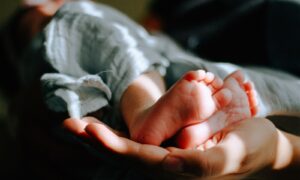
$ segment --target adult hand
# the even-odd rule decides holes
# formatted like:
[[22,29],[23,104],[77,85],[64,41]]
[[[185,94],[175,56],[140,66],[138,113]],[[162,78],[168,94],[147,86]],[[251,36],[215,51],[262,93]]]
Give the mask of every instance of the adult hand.
[[[86,117],[82,119],[77,119],[69,118],[64,121],[63,126],[72,133],[84,139],[94,143],[95,147],[100,146],[110,152],[116,155],[120,155],[124,158],[118,163],[128,163],[127,166],[132,164],[136,167],[141,167],[143,171],[146,170],[146,173],[151,174],[158,172],[156,175],[156,178],[158,174],[162,178],[164,175],[161,169],[161,163],[166,156],[169,152],[167,149],[157,146],[142,144],[136,142],[129,139],[127,135],[123,133],[111,129],[100,121],[92,117]],[[172,173],[171,176],[176,174]],[[100,152],[103,153],[103,151]]]
[[114,130],[110,128],[100,121],[95,118],[91,117],[86,117],[80,120],[70,118],[64,121],[63,126],[76,135],[86,139],[95,140],[95,141],[114,153],[121,154],[128,157],[132,156],[135,159],[145,163],[149,165],[154,165],[160,163],[163,159],[163,158],[170,152],[162,147],[138,143],[129,139],[127,135],[121,132]]
[[90,122],[84,121],[65,121],[65,126],[79,135],[89,136],[113,153],[132,159],[148,167],[153,167],[160,170],[165,177],[170,176],[174,176],[188,179],[201,178],[242,178],[260,169],[267,167],[280,168],[289,164],[292,157],[291,146],[288,141],[282,133],[276,129],[274,125],[266,119],[251,119],[242,121],[228,128],[223,131],[223,137],[219,143],[211,148],[204,151],[193,149],[186,150],[175,148],[164,148],[156,146],[141,144],[137,143],[119,135],[103,124],[96,122]]
[[[163,162],[162,165],[170,171],[178,174],[183,173],[192,177],[213,178],[227,179],[237,178],[239,179],[247,176],[263,168],[269,167],[278,168],[282,167],[289,162],[292,153],[290,147],[281,134],[269,120],[265,119],[248,119],[231,126],[223,131],[223,136],[220,142],[211,148],[204,151],[200,151],[195,149],[185,150],[174,148],[169,148],[170,152]],[[284,150],[287,156],[282,156]],[[285,149],[281,149],[278,147],[286,147]]]

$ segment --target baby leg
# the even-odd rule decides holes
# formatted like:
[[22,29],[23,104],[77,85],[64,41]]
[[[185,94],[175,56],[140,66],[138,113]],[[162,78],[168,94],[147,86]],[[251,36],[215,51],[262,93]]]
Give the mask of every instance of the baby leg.
[[121,111],[126,124],[131,134],[135,130],[135,126],[136,122],[139,118],[145,111],[145,110],[150,108],[165,92],[165,85],[163,79],[159,73],[155,71],[150,72],[142,74],[130,84],[126,91],[123,94],[121,100]]
[[231,94],[229,90],[225,88],[222,88],[223,82],[220,78],[216,77],[211,73],[201,70],[197,71],[193,71],[189,72],[185,75],[161,97],[151,106],[148,104],[141,109],[136,115],[133,122],[129,123],[128,125],[130,133],[132,139],[142,143],[157,145],[160,145],[165,140],[173,136],[182,127],[204,121],[209,117],[217,110],[221,109],[229,103],[231,99]]

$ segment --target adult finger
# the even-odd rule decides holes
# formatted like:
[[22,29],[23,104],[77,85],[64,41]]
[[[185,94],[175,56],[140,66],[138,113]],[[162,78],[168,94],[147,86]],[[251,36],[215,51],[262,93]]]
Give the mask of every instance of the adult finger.
[[193,148],[201,144],[202,144],[215,134],[225,128],[228,124],[226,120],[226,116],[223,111],[219,111],[213,116],[207,120],[203,122],[191,125],[184,128],[178,133],[175,140],[178,147],[186,149],[189,148]]
[[104,126],[117,135],[123,137],[127,137],[129,136],[125,133],[111,128],[101,121],[96,118],[92,117],[85,117],[81,119],[83,121],[88,123],[89,124],[93,123],[100,124],[104,125]]
[[81,119],[69,118],[65,120],[64,119],[62,126],[73,134],[80,137],[85,138],[89,138],[89,135],[84,131],[86,130],[84,130],[88,123],[88,122],[80,120]]
[[168,171],[179,174],[184,174],[188,176],[201,177],[212,177],[221,174],[223,166],[224,168],[225,157],[222,149],[214,147],[206,151],[202,151],[195,149],[187,149],[183,150],[183,149],[174,148],[170,149],[172,151],[168,155],[164,160],[162,164],[163,168]]
[[[105,124],[96,118],[88,116],[89,117],[84,117],[81,119],[69,118],[65,120],[64,119],[63,126],[65,128],[74,134],[81,137],[89,137],[85,130],[86,126],[91,123],[103,124]],[[110,128],[111,132],[112,131],[119,136],[126,137],[127,137],[127,134],[116,130],[114,130]]]
[[174,148],[170,149],[170,152],[162,164],[163,164],[164,169],[176,173],[182,173],[196,177],[206,178],[210,178],[225,177],[229,175],[241,176],[246,175],[247,171],[243,166],[243,162],[245,159],[246,153],[245,155],[246,149],[243,140],[241,140],[239,136],[236,136],[231,134],[225,139],[229,138],[231,140],[225,140],[219,144],[205,151],[201,151],[196,149],[190,149],[186,150]]
[[256,171],[256,170],[267,166],[271,164],[274,153],[274,149],[276,149],[276,144],[274,141],[276,129],[272,123],[265,119],[250,119],[239,122],[227,128],[224,137],[221,142],[212,148],[205,151],[195,150],[196,149],[185,150],[174,148],[170,149],[170,152],[162,164],[165,167],[171,171],[180,172],[184,172],[199,177],[220,177],[232,175],[235,176],[245,176],[252,172]]
[[161,147],[152,145],[142,144],[135,142],[127,138],[116,135],[113,131],[103,124],[91,123],[85,129],[87,133],[103,146],[107,149],[116,154],[133,159],[134,160],[140,162],[145,165],[154,166],[158,166],[169,152],[169,151]]

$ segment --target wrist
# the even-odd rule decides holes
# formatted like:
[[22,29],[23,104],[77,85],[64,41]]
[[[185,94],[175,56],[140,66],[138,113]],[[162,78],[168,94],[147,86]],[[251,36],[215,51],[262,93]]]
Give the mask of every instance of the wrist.
[[[293,135],[291,135],[282,131],[277,129],[277,146],[275,154],[275,157],[273,165],[273,169],[277,170],[286,168],[297,162],[299,158],[299,140],[297,141]],[[294,154],[297,153],[298,153],[298,155]]]
[[292,146],[293,157],[292,158],[291,165],[293,165],[300,166],[300,137],[289,133],[284,133],[289,140]]

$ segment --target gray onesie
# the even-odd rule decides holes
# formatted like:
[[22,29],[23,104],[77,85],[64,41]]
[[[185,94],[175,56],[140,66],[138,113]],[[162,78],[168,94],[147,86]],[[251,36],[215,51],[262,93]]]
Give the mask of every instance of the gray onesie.
[[[157,42],[142,28],[121,13],[107,6],[86,1],[81,2],[68,3],[59,10],[48,25],[44,31],[45,41],[45,56],[46,60],[54,70],[54,72],[44,74],[41,78],[45,92],[46,101],[50,108],[56,111],[68,111],[71,117],[80,118],[88,113],[96,111],[103,107],[110,107],[113,111],[118,109],[118,105],[122,94],[129,84],[142,73],[153,70],[159,71],[164,76],[165,70],[169,63],[166,58],[154,50]],[[119,118],[110,118],[110,125],[114,126],[119,122],[112,122]]]
[[[87,1],[80,1],[66,4],[57,12],[42,34],[44,39],[43,44],[44,59],[48,62],[52,70],[45,74],[41,78],[47,104],[52,110],[60,112],[68,112],[71,117],[79,118],[105,107],[109,109],[106,116],[101,119],[114,128],[118,128],[122,121],[120,117],[119,104],[120,99],[123,93],[131,82],[141,74],[148,71],[155,70],[164,76],[168,85],[172,85],[185,71],[196,69],[204,69],[212,72],[222,78],[237,69],[242,68],[228,63],[211,63],[188,53],[167,37],[161,34],[150,35],[140,26],[131,20],[125,15],[107,6]],[[254,73],[250,70],[244,70],[246,75],[261,76],[262,69]],[[261,116],[270,110],[264,105],[267,109],[261,110]]]

